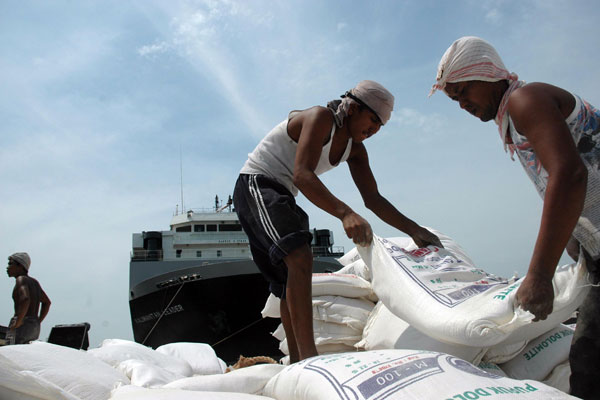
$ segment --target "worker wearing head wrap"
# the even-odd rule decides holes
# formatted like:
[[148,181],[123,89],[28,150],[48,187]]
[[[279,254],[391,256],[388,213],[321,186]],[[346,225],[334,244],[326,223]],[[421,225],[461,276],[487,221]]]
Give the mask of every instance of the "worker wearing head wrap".
[[31,265],[31,260],[27,252],[18,252],[9,256],[9,260],[11,260],[17,263],[23,267],[26,271],[29,271],[30,263]]
[[[518,75],[508,71],[499,55],[493,46],[483,39],[472,36],[468,36],[456,40],[446,51],[439,64],[436,81],[431,90],[430,97],[437,89],[446,92],[446,84],[471,81],[495,82],[502,81],[508,82],[509,86],[504,97],[507,100],[509,96],[516,88],[523,86],[524,82],[518,80]],[[506,139],[508,124],[508,119],[505,119],[507,102],[506,100],[498,109],[495,118],[499,128],[500,135],[506,150],[507,146]],[[511,147],[511,155],[515,148]]]
[[394,104],[394,96],[378,82],[365,80],[343,94],[341,100],[330,101],[328,107],[318,106],[291,112],[288,117],[267,134],[248,157],[236,184],[233,199],[241,224],[249,239],[254,261],[269,282],[271,292],[281,299],[281,315],[292,361],[297,361],[317,354],[312,327],[311,290],[312,263],[311,238],[307,216],[294,200],[300,190],[310,202],[340,220],[347,235],[358,245],[369,245],[374,235],[368,222],[329,190],[319,178],[321,174],[347,161],[352,176],[366,205],[386,222],[411,236],[420,247],[432,244],[441,246],[439,238],[402,214],[378,192],[376,182],[370,168],[364,141],[378,132],[381,126],[389,121]]
[[51,304],[50,300],[37,280],[28,275],[29,269],[31,264],[31,260],[28,254],[24,252],[17,252],[8,257],[7,275],[15,278],[15,286],[12,294],[14,305],[14,314],[9,323],[9,330],[7,336],[8,344],[24,344],[37,339],[39,337],[41,324],[48,312]]
[[439,62],[436,81],[432,88],[430,95],[437,90],[445,90],[446,83],[454,83],[464,81],[477,80],[481,81],[494,82],[501,80],[507,80],[514,81],[518,79],[517,75],[513,73],[509,73],[499,55],[492,45],[483,39],[473,36],[467,36],[456,40],[446,51]]
[[[553,309],[554,294],[552,280],[557,265],[564,249],[576,259],[582,252],[593,284],[600,282],[600,111],[576,95],[550,84],[536,82],[527,84],[508,71],[497,52],[488,42],[476,37],[464,37],[455,41],[447,50],[439,63],[436,80],[431,93],[441,89],[462,108],[483,121],[495,120],[505,149],[510,149],[511,157],[516,155],[544,201],[541,223],[527,274],[520,285],[516,296],[518,305],[536,315],[534,320],[545,319]],[[570,354],[571,376],[571,393],[582,398],[600,398],[600,369],[595,365],[600,358],[600,287],[592,287],[581,307]]]
[[347,117],[351,104],[358,103],[376,114],[380,121],[381,125],[385,125],[390,118],[394,103],[394,96],[386,89],[378,83],[370,80],[365,80],[360,82],[356,87],[348,91],[341,96],[342,100],[335,100],[328,103],[328,107],[332,108],[337,126],[341,127],[345,118]]

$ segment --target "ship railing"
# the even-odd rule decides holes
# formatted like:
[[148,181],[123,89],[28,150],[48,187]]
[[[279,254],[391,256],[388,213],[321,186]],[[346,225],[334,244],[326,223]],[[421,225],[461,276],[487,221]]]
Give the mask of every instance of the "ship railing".
[[136,250],[131,251],[131,261],[157,261],[163,259],[163,250]]
[[340,257],[344,255],[344,247],[342,246],[312,246],[313,257],[314,256],[318,257],[321,256],[329,256]]
[[232,211],[228,209],[228,207],[223,208],[222,206],[218,209],[214,207],[193,207],[195,208],[190,208],[184,211],[182,211],[178,210],[175,214],[176,215],[182,215],[190,212],[195,213],[223,213],[230,212]]
[[241,231],[222,231],[220,232],[175,232],[174,238],[175,244],[192,244],[193,242],[204,243],[211,241],[218,244],[229,244],[248,243],[248,237]]

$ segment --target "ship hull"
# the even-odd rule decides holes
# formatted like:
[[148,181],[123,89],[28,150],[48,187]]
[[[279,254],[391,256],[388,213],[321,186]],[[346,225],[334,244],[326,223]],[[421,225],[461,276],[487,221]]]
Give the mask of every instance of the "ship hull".
[[[210,344],[220,358],[229,364],[235,363],[240,355],[249,356],[269,356],[279,359],[283,354],[278,350],[279,342],[271,334],[280,323],[280,319],[262,318],[261,312],[269,295],[268,284],[251,260],[246,260],[207,266],[191,267],[154,276],[133,288],[130,294],[130,310],[135,341],[154,348],[164,344],[176,342],[197,342]],[[342,266],[332,258],[314,261],[314,272],[333,272]],[[220,275],[207,273],[212,268],[219,271]]]

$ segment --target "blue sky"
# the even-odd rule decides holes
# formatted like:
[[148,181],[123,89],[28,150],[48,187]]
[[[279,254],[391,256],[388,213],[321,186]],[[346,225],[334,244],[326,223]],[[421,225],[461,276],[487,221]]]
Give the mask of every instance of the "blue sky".
[[[32,258],[31,275],[39,279],[54,303],[43,325],[41,339],[46,339],[52,325],[91,322],[91,346],[106,338],[132,339],[128,305],[128,266],[132,232],[166,229],[180,199],[180,148],[182,156],[185,208],[211,206],[215,195],[226,198],[247,155],[270,128],[285,118],[289,111],[326,103],[364,79],[377,80],[397,97],[391,121],[366,144],[381,193],[410,218],[454,237],[481,268],[503,276],[525,273],[538,228],[542,202],[518,164],[503,151],[494,123],[481,123],[440,93],[428,98],[440,57],[456,37],[478,35],[494,44],[508,68],[527,81],[546,81],[576,93],[600,106],[600,80],[595,76],[600,58],[595,41],[600,35],[599,12],[595,1],[319,1],[233,1],[71,1],[0,3],[0,199],[0,255],[27,250]],[[401,235],[364,208],[345,165],[321,176],[326,186],[371,222],[375,233],[385,237]],[[337,244],[352,249],[339,221],[311,205],[300,194],[298,201],[310,215],[312,227],[332,229]],[[0,278],[0,324],[6,325],[13,313],[10,295],[15,280]]]

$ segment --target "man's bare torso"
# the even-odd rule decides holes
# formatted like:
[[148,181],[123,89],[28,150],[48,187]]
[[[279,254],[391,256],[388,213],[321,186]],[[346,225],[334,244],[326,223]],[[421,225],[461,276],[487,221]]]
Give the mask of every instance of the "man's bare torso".
[[17,278],[15,286],[12,295],[15,306],[15,313],[17,313],[18,301],[18,292],[21,286],[26,286],[27,290],[29,294],[29,306],[27,311],[26,316],[32,316],[37,318],[39,313],[40,302],[41,294],[41,286],[37,280],[27,275],[24,275]]

